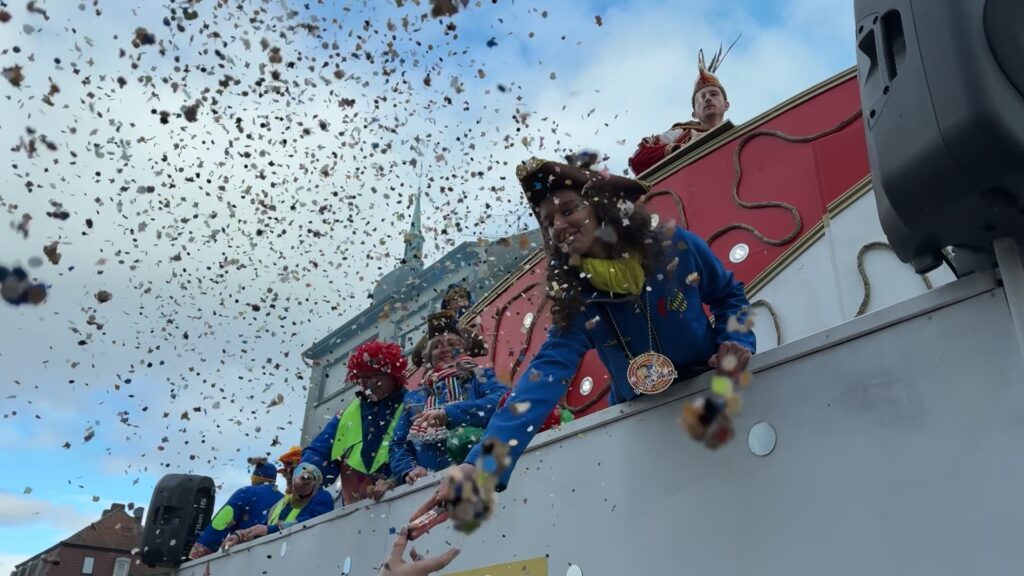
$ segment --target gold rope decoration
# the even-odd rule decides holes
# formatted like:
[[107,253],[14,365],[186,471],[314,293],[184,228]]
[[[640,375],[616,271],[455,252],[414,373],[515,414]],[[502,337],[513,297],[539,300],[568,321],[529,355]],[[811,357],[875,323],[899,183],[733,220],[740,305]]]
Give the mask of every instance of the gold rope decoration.
[[645,193],[641,198],[637,200],[637,204],[645,207],[648,201],[656,197],[663,195],[668,195],[673,199],[678,209],[681,220],[679,224],[680,228],[688,229],[687,221],[684,206],[680,197],[670,190],[662,190],[658,191]]
[[[857,256],[857,267],[862,281],[864,292],[862,300],[854,317],[859,317],[865,313],[870,301],[871,293],[871,285],[866,272],[864,264],[864,257],[867,252],[873,249],[886,249],[894,252],[893,248],[887,242],[879,241],[874,241],[866,244],[859,249]],[[926,274],[920,274],[926,289],[931,290],[934,286]]]
[[760,299],[750,304],[751,309],[757,306],[764,306],[768,311],[773,323],[776,333],[776,346],[781,346],[783,342],[783,335],[777,313],[771,303],[764,299]]
[[[496,365],[497,342],[501,326],[505,313],[512,304],[519,299],[526,297],[531,290],[540,285],[540,282],[533,282],[525,287],[518,293],[496,309],[494,313],[495,322],[491,339],[490,356],[492,367]],[[529,348],[535,327],[549,299],[543,295],[540,304],[534,312],[534,319],[526,334],[525,340],[510,368],[509,373],[510,382],[514,383],[515,375],[519,368],[525,354]]]
[[780,239],[770,239],[751,225],[743,223],[731,223],[713,232],[706,240],[709,245],[722,235],[734,229],[740,229],[748,231],[760,241],[771,246],[782,246],[787,244],[797,237],[802,229],[802,219],[797,207],[784,201],[774,200],[755,202],[748,202],[740,199],[738,194],[742,175],[742,170],[740,159],[742,149],[753,139],[760,136],[769,136],[793,143],[807,143],[837,133],[851,124],[863,113],[859,109],[830,129],[806,136],[790,136],[778,130],[764,129],[753,131],[743,136],[734,150],[733,157],[734,178],[731,192],[733,201],[738,206],[745,209],[776,208],[782,208],[787,210],[792,214],[794,221],[794,228],[790,233]]

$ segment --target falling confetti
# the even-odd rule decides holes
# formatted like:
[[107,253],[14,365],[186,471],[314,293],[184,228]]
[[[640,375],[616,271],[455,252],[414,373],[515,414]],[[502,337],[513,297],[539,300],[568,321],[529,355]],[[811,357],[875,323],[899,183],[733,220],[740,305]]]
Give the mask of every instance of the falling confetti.
[[279,393],[272,399],[267,403],[267,408],[271,408],[280,405],[284,403],[285,399],[284,395]]
[[[3,297],[10,304],[46,304],[38,329],[48,337],[37,346],[55,352],[36,368],[53,375],[68,399],[104,398],[90,409],[106,415],[107,434],[97,436],[98,421],[82,435],[88,450],[104,448],[147,468],[142,483],[156,471],[196,471],[221,475],[229,450],[293,442],[303,422],[294,416],[305,396],[309,367],[296,352],[371,304],[375,282],[403,262],[403,238],[416,194],[422,193],[426,261],[469,241],[484,254],[495,244],[526,257],[540,249],[525,232],[532,217],[519,218],[521,199],[506,188],[507,175],[499,167],[536,150],[562,157],[592,138],[597,114],[579,135],[559,117],[542,112],[534,86],[556,86],[563,69],[547,61],[530,74],[512,75],[499,65],[509,48],[543,35],[496,23],[484,34],[465,34],[461,20],[485,9],[465,0],[393,3],[390,18],[377,18],[378,7],[344,6],[344,13],[329,15],[300,3],[130,3],[104,14],[100,2],[8,2],[0,10],[0,23],[12,22],[0,89],[12,114],[5,115],[6,185],[0,203],[9,220],[5,257],[14,265],[3,269]],[[71,459],[84,447],[57,439],[50,448]],[[409,313],[396,298],[380,314],[387,320]],[[517,23],[549,14],[512,5]],[[580,45],[581,37],[568,31],[560,41]],[[586,12],[572,27],[591,28]],[[37,416],[19,405],[18,418]],[[30,353],[19,364],[36,362]]]
[[22,67],[18,65],[4,68],[0,73],[9,83],[15,87],[20,87],[25,78]]
[[44,255],[45,255],[50,263],[54,265],[58,265],[61,259],[61,255],[58,250],[59,245],[59,241],[54,241],[43,248]]

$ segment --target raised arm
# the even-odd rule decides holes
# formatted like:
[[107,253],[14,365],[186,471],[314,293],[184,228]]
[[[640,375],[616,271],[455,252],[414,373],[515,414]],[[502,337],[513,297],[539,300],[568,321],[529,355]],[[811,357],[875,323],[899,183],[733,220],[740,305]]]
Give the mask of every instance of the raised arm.
[[[510,445],[511,463],[499,484],[499,489],[505,489],[515,464],[552,410],[556,406],[570,384],[584,355],[592,346],[587,336],[582,315],[567,329],[551,328],[546,340],[523,373],[505,405],[493,415],[486,429],[483,439],[494,438]],[[466,463],[476,463],[481,448],[478,443],[466,458]]]

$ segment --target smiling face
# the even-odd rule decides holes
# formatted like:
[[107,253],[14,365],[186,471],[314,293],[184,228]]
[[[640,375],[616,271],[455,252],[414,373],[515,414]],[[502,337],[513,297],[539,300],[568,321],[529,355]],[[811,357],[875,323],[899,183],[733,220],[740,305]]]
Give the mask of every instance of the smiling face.
[[725,113],[729,108],[729,104],[722,90],[716,86],[706,86],[695,94],[693,100],[693,117],[700,122],[704,126],[708,128],[712,128],[722,123]]
[[451,333],[444,333],[437,336],[429,342],[429,360],[432,368],[436,368],[446,363],[450,362],[457,356],[461,354],[464,348],[464,340],[461,336]]
[[539,204],[538,213],[541,226],[552,243],[556,245],[565,253],[576,256],[593,255],[598,249],[599,240],[597,236],[599,225],[594,208],[575,191],[564,190],[549,195]]

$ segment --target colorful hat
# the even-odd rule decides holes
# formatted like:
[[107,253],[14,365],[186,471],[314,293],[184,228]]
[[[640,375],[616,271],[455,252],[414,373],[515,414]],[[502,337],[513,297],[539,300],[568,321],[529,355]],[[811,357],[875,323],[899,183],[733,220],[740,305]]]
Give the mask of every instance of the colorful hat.
[[251,482],[258,483],[267,482],[272,483],[276,480],[277,472],[276,468],[268,462],[266,457],[250,457],[247,462],[254,467],[251,474]]
[[550,194],[564,190],[572,190],[582,195],[587,191],[591,191],[598,195],[611,199],[617,197],[634,202],[649,190],[649,186],[641,181],[614,175],[606,175],[587,169],[553,161],[549,161],[533,157],[519,165],[516,170],[516,175],[531,206],[536,210],[540,203]]
[[302,449],[300,446],[292,446],[288,451],[278,456],[278,460],[285,466],[295,466],[301,461]]
[[394,343],[371,340],[360,345],[353,351],[348,360],[346,380],[352,382],[361,378],[381,373],[390,374],[402,386],[405,382],[405,373],[408,363],[400,346]]
[[468,289],[460,284],[450,284],[442,298],[441,305],[442,310],[451,310],[451,302],[455,297],[464,296],[471,307],[474,303],[472,295]]
[[322,483],[323,477],[321,470],[316,466],[309,462],[302,462],[295,469],[292,476],[293,480],[298,479],[301,475],[306,475],[314,479],[316,484],[318,485]]
[[464,341],[465,347],[462,353],[471,357],[485,356],[489,350],[481,335],[471,329],[460,326],[453,311],[443,310],[427,317],[428,329],[426,340],[428,344],[420,351],[419,366],[430,359],[423,356],[429,348],[429,341],[439,335],[450,333],[461,337]]
[[432,339],[437,336],[442,334],[449,333],[457,335],[461,337],[462,335],[454,312],[449,310],[444,310],[431,314],[427,317],[428,329],[427,339]]
[[738,40],[738,36],[723,55],[722,44],[712,58],[710,63],[706,65],[703,50],[699,50],[698,55],[698,76],[696,80],[691,98],[691,102],[693,102],[698,92],[702,89],[711,86],[717,87],[722,93],[723,98],[728,101],[726,90],[715,74],[720,66],[725,57]]

